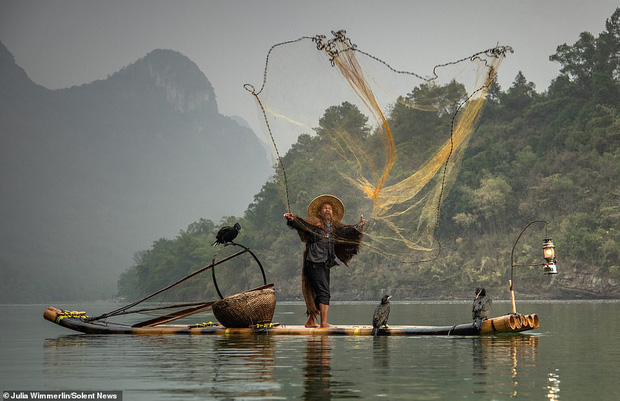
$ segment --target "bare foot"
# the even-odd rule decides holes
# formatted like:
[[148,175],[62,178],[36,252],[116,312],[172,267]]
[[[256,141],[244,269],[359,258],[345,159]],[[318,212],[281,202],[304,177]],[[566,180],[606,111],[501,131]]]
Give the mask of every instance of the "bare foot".
[[309,316],[307,322],[305,323],[305,327],[308,328],[318,328],[319,326],[319,325],[316,321],[316,316]]
[[305,326],[310,329],[314,329],[318,327],[319,327],[319,325],[316,321],[316,315],[310,315],[309,317],[308,315],[308,320],[306,320],[306,322]]
[[323,328],[327,328],[336,327],[328,323],[324,323],[326,324],[321,324],[321,326],[319,327]]

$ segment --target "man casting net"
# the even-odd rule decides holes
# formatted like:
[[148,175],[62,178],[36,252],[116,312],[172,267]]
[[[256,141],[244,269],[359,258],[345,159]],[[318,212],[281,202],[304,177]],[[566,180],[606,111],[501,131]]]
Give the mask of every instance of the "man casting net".
[[[437,258],[441,247],[435,236],[441,203],[455,179],[468,141],[475,129],[482,111],[486,95],[506,54],[512,51],[509,47],[499,46],[476,53],[471,56],[435,66],[429,76],[396,69],[385,61],[358,48],[341,30],[328,39],[324,36],[305,37],[273,46],[268,53],[262,86],[258,88],[246,83],[246,88],[255,98],[264,121],[264,129],[277,161],[275,182],[279,185],[282,198],[288,212],[300,213],[314,196],[321,193],[332,193],[346,200],[352,215],[365,215],[368,221],[361,244],[364,248],[403,263],[413,263]],[[293,169],[287,163],[292,156],[298,158]],[[351,241],[340,237],[341,242]]]

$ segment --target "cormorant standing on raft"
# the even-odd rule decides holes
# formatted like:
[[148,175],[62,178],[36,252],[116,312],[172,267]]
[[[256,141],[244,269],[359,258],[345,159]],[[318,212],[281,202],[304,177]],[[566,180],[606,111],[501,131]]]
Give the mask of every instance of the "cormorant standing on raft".
[[387,327],[388,317],[389,319],[390,305],[389,300],[391,296],[386,294],[382,298],[380,304],[376,308],[374,312],[373,319],[373,324],[372,335],[376,336],[379,328],[383,327]]
[[481,328],[482,321],[487,319],[491,310],[492,302],[491,298],[487,296],[485,288],[476,288],[476,296],[473,302],[472,311],[472,318],[477,329]]
[[212,245],[213,246],[220,244],[228,245],[236,238],[241,228],[240,223],[235,223],[233,227],[227,226],[221,227],[216,236],[216,239]]

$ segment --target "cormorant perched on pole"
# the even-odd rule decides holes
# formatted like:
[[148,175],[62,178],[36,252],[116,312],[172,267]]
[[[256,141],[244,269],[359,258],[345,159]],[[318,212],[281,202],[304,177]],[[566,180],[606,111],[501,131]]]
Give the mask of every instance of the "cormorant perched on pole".
[[491,298],[487,296],[485,288],[476,288],[476,296],[473,302],[472,311],[472,318],[477,329],[481,328],[482,321],[487,319],[491,310],[492,302]]
[[229,226],[225,226],[221,227],[216,236],[216,239],[212,245],[214,246],[220,244],[228,245],[236,238],[241,228],[240,223],[235,223],[233,227]]
[[373,324],[372,335],[376,336],[379,328],[383,327],[387,327],[387,325],[390,309],[390,305],[389,300],[391,296],[386,294],[382,298],[380,304],[376,308],[374,312],[373,319]]

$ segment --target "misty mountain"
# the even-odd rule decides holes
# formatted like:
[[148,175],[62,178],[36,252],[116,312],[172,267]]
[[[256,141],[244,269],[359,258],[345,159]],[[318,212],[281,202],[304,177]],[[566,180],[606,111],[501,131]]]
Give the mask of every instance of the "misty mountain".
[[218,222],[222,216],[241,215],[272,171],[268,156],[261,142],[249,127],[218,113],[215,90],[196,64],[180,53],[170,50],[154,50],[143,58],[102,80],[66,89],[50,90],[34,83],[0,42],[0,214],[2,223],[0,231],[0,268],[3,274],[0,302],[19,302],[101,297],[113,295],[119,273],[131,265],[134,252],[148,248],[154,240],[175,235],[190,223],[205,218]]

